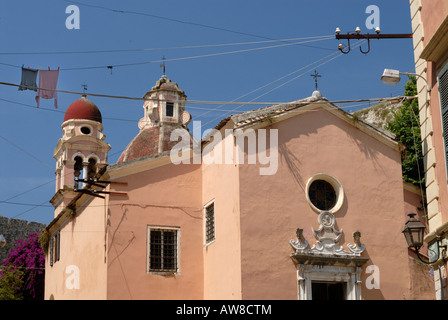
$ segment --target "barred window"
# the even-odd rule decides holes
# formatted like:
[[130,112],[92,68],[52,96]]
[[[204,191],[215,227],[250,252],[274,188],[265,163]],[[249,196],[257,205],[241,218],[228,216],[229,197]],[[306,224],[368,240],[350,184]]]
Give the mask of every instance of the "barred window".
[[177,228],[167,228],[149,227],[148,236],[149,243],[148,246],[149,250],[148,257],[148,272],[165,272],[169,273],[178,272],[178,256],[179,236],[180,230]]
[[206,244],[208,244],[215,240],[215,218],[214,207],[214,203],[211,203],[205,207],[205,236]]
[[312,182],[309,188],[309,197],[314,206],[321,210],[329,210],[335,206],[336,202],[336,193],[334,189],[330,183],[324,180],[316,180]]

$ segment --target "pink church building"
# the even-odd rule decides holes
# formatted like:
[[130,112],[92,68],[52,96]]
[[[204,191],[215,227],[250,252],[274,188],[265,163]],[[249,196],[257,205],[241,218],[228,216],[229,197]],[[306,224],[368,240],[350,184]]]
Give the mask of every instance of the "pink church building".
[[128,299],[225,300],[229,299],[290,300],[331,299],[351,300],[388,299],[434,299],[434,285],[427,266],[419,263],[409,250],[402,232],[408,213],[420,215],[421,199],[419,190],[402,181],[401,158],[403,147],[392,134],[355,118],[331,103],[316,90],[311,97],[229,116],[206,135],[199,137],[187,129],[192,117],[186,110],[186,94],[166,76],[162,76],[151,90],[144,95],[143,116],[138,122],[139,131],[114,165],[107,162],[110,145],[106,142],[100,109],[86,97],[82,97],[67,108],[62,126],[62,135],[53,154],[56,161],[56,192],[51,201],[55,209],[54,220],[44,229],[48,236],[45,282],[45,299],[98,299],[123,300]]

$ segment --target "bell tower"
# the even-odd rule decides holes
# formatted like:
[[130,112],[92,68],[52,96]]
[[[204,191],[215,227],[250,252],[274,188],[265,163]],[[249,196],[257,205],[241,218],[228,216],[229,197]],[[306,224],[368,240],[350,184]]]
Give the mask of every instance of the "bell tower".
[[[162,127],[169,127],[171,126],[178,127],[182,125],[186,126],[191,119],[191,117],[189,113],[185,111],[186,96],[183,90],[179,89],[177,83],[173,82],[167,77],[163,75],[152,89],[144,95],[145,102],[143,106],[144,110],[144,117],[139,122],[139,128],[142,130],[146,128],[155,126]],[[163,146],[158,146],[163,150]]]
[[177,83],[173,82],[164,74],[156,83],[151,90],[146,93],[143,98],[145,101],[143,105],[144,112],[144,116],[139,120],[138,125],[140,131],[127,147],[118,160],[118,162],[125,162],[142,157],[154,155],[169,151],[179,142],[170,140],[171,134],[174,130],[178,129],[187,130],[187,126],[191,120],[191,116],[189,112],[185,111],[186,95],[183,90],[179,89]]
[[107,165],[107,154],[110,149],[110,145],[105,142],[105,136],[103,133],[102,117],[100,111],[97,106],[84,95],[81,98],[75,101],[67,108],[62,125],[62,136],[59,140],[55,149],[53,157],[56,159],[56,192],[54,196],[50,201],[55,208],[55,216],[64,208],[76,194],[75,190],[84,188],[84,183],[75,181],[76,178],[83,179],[87,179],[93,177],[103,166]]

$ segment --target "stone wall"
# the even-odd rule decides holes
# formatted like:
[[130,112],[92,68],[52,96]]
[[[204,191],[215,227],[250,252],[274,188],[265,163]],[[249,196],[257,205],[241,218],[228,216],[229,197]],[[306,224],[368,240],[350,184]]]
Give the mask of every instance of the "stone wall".
[[46,225],[41,223],[33,222],[29,222],[25,220],[16,219],[0,216],[0,232],[5,238],[7,242],[6,246],[0,249],[0,266],[6,258],[9,252],[14,245],[16,241],[21,239],[25,239],[31,234],[42,230]]

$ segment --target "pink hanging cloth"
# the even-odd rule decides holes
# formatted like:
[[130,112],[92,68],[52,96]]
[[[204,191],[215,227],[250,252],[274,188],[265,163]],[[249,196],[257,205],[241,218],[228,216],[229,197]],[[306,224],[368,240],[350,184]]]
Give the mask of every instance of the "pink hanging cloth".
[[39,89],[36,96],[37,107],[39,108],[40,98],[46,99],[50,99],[54,98],[54,104],[55,108],[58,108],[57,99],[57,91],[42,90],[40,89],[45,89],[56,90],[59,74],[59,67],[58,70],[39,70],[39,77]]

